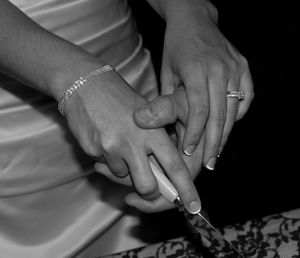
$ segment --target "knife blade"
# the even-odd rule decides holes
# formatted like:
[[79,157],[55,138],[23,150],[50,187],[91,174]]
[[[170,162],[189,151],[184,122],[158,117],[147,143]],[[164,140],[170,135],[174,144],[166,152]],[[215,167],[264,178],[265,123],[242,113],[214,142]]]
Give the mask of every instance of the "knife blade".
[[196,214],[192,214],[187,211],[184,206],[176,189],[167,177],[161,167],[156,160],[154,156],[149,156],[149,163],[152,171],[157,181],[160,193],[171,203],[174,203],[181,212],[183,212],[186,218],[192,227],[200,234],[202,239],[206,244],[210,252],[214,254],[217,257],[230,257],[243,258],[245,257],[231,242],[226,240],[219,230],[216,228],[199,212]]

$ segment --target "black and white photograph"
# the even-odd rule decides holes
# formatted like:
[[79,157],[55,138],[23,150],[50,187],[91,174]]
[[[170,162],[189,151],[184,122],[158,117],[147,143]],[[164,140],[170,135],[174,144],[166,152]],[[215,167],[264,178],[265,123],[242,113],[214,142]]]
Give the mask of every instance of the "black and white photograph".
[[0,258],[265,258],[300,258],[300,202],[299,171],[300,29],[300,1],[174,0],[0,0]]

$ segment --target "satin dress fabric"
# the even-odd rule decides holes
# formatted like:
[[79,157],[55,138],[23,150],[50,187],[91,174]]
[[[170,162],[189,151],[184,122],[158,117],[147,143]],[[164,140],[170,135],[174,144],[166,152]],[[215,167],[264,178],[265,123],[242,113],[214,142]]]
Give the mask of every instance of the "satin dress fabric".
[[[98,256],[135,247],[143,243],[129,234],[128,225],[138,224],[138,218],[127,216],[124,212],[125,207],[123,199],[126,191],[105,179],[94,181],[93,161],[85,155],[68,129],[65,120],[57,111],[57,103],[52,99],[4,75],[0,75],[0,258],[27,257],[33,258],[78,257],[91,257],[95,255],[86,251],[94,240],[100,244],[95,249]],[[113,65],[128,83],[148,99],[153,99],[157,94],[156,80],[148,51],[144,49],[127,1],[121,0],[11,0],[12,3],[37,23],[51,32],[86,49],[87,51]]]

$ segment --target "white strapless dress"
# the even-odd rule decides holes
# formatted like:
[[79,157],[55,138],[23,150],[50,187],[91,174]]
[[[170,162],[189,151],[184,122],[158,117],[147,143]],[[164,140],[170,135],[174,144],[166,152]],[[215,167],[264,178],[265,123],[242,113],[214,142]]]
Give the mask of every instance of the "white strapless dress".
[[[93,163],[82,151],[68,130],[64,120],[57,111],[57,103],[52,99],[5,76],[0,75],[0,258],[20,258],[93,257],[88,247],[92,241],[97,240],[97,256],[134,247],[143,243],[131,236],[126,227],[138,221],[133,217],[124,215],[123,191],[105,179],[94,181]],[[128,6],[126,0],[11,0],[11,2],[44,28],[82,47],[115,67],[128,83],[149,99],[157,96],[157,86],[149,54],[143,48]]]

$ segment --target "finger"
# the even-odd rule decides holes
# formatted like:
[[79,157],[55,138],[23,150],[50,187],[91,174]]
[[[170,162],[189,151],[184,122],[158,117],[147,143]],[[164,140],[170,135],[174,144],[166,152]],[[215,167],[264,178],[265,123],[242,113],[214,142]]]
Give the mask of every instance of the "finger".
[[[160,196],[156,199],[152,201],[145,200],[136,193],[130,193],[125,197],[125,201],[129,206],[133,206],[141,211],[148,213],[152,213],[157,212],[168,210],[175,207],[174,204],[169,203],[163,196]],[[105,176],[109,179],[116,183],[128,186],[132,186],[132,182],[129,176],[124,178],[119,178],[114,176],[108,166],[105,164],[99,162],[95,164],[95,170]]]
[[178,119],[182,121],[186,121],[187,115],[187,109],[188,109],[186,100],[185,91],[183,87],[181,87],[176,89],[174,93],[172,94],[161,96],[158,97],[152,101],[144,105],[136,111],[134,113],[134,120],[137,126],[144,128],[158,128],[166,126],[166,125],[174,123]]
[[103,175],[112,181],[116,183],[128,186],[133,186],[132,182],[130,177],[128,176],[122,178],[114,176],[114,175],[108,166],[109,165],[100,162],[96,162],[94,166],[96,172],[97,172]]
[[166,95],[173,94],[177,86],[178,84],[179,86],[179,80],[176,75],[175,77],[173,70],[172,72],[171,66],[168,62],[166,58],[163,58],[162,63],[160,77],[161,85],[161,95]]
[[169,203],[163,196],[159,196],[156,200],[150,201],[145,200],[135,193],[129,193],[125,198],[125,202],[129,205],[134,207],[144,212],[149,213],[159,212],[171,209],[175,207],[174,204]]
[[210,84],[210,111],[209,118],[206,125],[205,133],[204,161],[203,159],[205,167],[210,170],[214,170],[216,163],[222,136],[223,134],[223,129],[225,124],[226,118],[226,108],[227,110],[226,103],[227,85],[228,81],[221,77],[215,77],[211,79]]
[[240,102],[239,107],[238,113],[236,119],[238,120],[242,118],[246,113],[247,112],[254,97],[254,89],[251,74],[248,66],[247,64],[245,71],[242,76],[240,80],[240,90],[244,92],[245,96],[245,98]]
[[131,154],[127,156],[126,161],[130,169],[130,175],[136,190],[141,197],[147,200],[152,200],[156,199],[160,195],[157,183],[155,178],[151,170],[145,150],[139,149],[141,150],[134,150]]
[[186,129],[186,131],[183,142],[183,150],[186,155],[191,155],[195,149],[199,142],[201,137],[208,118],[209,110],[209,98],[207,77],[203,73],[198,72],[198,74],[191,73],[184,78],[184,82],[186,89],[187,93],[188,107],[188,119]]
[[[190,174],[193,180],[195,179],[201,170],[202,166],[204,149],[205,137],[202,136],[199,143],[196,148],[192,155],[190,156],[185,155],[181,150],[180,154],[188,168]],[[177,130],[179,145],[182,140],[184,136],[185,132],[185,129],[183,125],[179,123],[176,124],[176,130]],[[181,145],[177,147],[179,148],[177,149],[182,150],[182,148],[180,148]]]
[[177,138],[178,138],[177,143],[177,147],[180,154],[185,153],[181,150],[183,150],[183,147],[182,146],[185,133],[185,129],[183,124],[179,122],[177,122],[175,128],[176,128]]
[[177,109],[177,114],[179,121],[185,125],[187,124],[188,118],[188,104],[186,90],[184,86],[183,85],[179,85],[175,90],[173,95],[174,97]]
[[[237,112],[238,114],[239,103],[240,103],[238,99],[234,98],[227,98],[227,105],[226,120],[224,128],[220,146],[218,152],[218,156],[220,155],[229,137],[231,131],[233,127],[236,120]],[[238,88],[238,86],[235,80],[230,80],[228,86],[228,90],[232,90],[236,91]]]
[[199,212],[201,208],[201,202],[188,170],[184,162],[176,148],[168,137],[163,137],[164,140],[160,139],[155,139],[151,141],[151,145],[153,153],[158,161],[177,190],[186,208],[189,212],[194,213]]
[[142,128],[159,128],[164,126],[168,124],[174,123],[178,118],[177,113],[177,109],[176,104],[174,101],[173,95],[167,95],[165,96],[160,96],[156,98],[151,102],[147,103],[134,112],[134,120],[137,125]]
[[117,157],[112,158],[109,156],[110,157],[105,157],[106,162],[108,165],[112,173],[117,177],[122,177],[120,178],[127,176],[129,172],[128,168],[124,160],[120,158],[115,158]]

